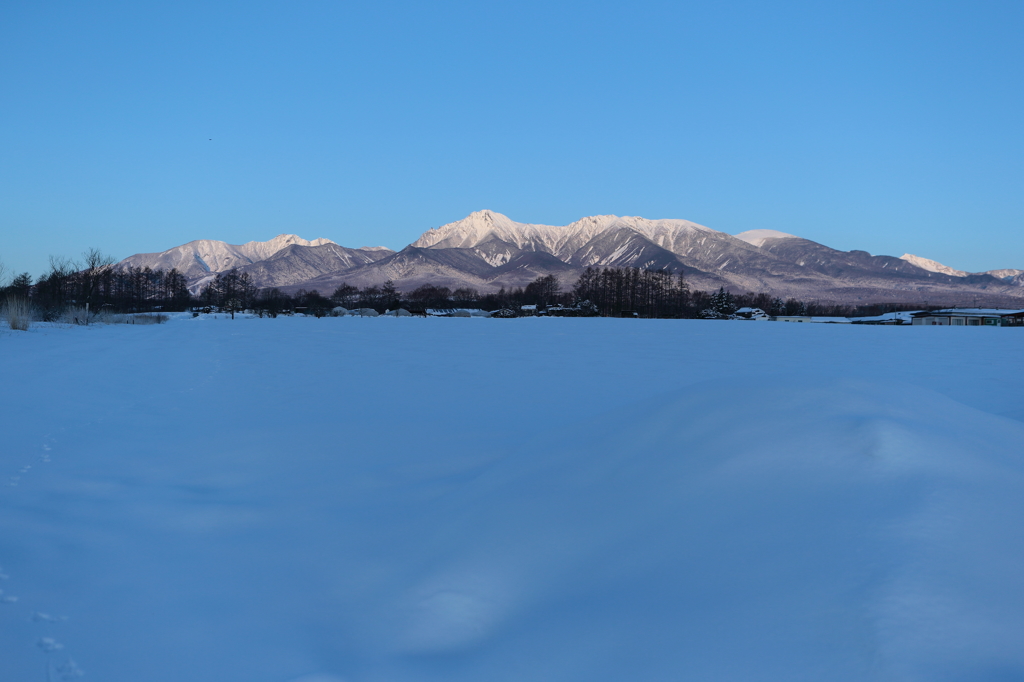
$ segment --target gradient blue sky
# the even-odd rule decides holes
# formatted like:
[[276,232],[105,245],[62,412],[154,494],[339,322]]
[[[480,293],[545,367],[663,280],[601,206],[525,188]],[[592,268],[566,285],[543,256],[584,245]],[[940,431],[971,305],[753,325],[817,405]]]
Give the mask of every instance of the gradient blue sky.
[[346,246],[377,245],[401,248],[426,230],[488,207],[523,222],[563,224],[593,213],[689,219],[732,234],[761,227],[791,232],[839,249],[896,255],[909,251],[967,270],[1024,266],[1024,2],[580,2],[460,3],[212,2],[7,2],[0,4],[0,258],[11,270],[42,274],[49,254],[76,256],[93,245],[118,258],[205,238],[240,243],[288,232],[332,239]]

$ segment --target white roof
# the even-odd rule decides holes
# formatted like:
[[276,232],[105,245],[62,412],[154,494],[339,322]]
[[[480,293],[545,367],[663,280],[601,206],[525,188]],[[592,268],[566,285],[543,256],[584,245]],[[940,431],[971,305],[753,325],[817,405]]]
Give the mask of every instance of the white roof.
[[1024,313],[1024,309],[1009,309],[987,308],[952,308],[929,311],[924,311],[918,314],[924,315],[929,314],[947,316],[963,315],[968,316],[998,316]]
[[896,319],[904,320],[905,321],[909,320],[913,314],[923,312],[922,311],[914,311],[901,311],[885,313],[881,315],[874,316],[852,317],[851,321],[867,322],[880,321],[886,321]]

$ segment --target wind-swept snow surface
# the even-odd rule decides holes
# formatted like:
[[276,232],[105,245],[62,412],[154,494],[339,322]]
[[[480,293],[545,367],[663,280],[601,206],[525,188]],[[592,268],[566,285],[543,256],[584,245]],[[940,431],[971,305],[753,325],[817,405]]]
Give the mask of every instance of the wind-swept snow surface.
[[64,674],[109,682],[264,682],[740,680],[1004,680],[1024,678],[1024,405],[1019,332],[1009,329],[748,324],[737,322],[586,319],[197,319],[156,326],[46,329],[0,335],[3,437],[0,459],[0,600],[0,634],[0,679],[30,682]]

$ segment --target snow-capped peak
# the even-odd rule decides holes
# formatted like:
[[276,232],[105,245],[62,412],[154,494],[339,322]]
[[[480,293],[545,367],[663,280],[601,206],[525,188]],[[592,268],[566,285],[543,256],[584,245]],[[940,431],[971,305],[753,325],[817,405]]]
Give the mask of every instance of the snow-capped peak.
[[771,229],[754,229],[735,235],[735,237],[752,245],[761,248],[767,239],[790,238],[800,238],[794,235]]
[[910,254],[905,254],[899,258],[921,268],[933,272],[959,277],[966,277],[969,273],[946,266],[933,260]]
[[524,225],[514,222],[504,215],[488,210],[481,210],[470,213],[466,218],[429,230],[411,245],[422,248],[440,245],[445,247],[468,248],[478,245],[497,231],[500,239],[511,233],[521,232]]
[[335,243],[329,239],[319,238],[312,240],[307,240],[293,234],[282,234],[266,241],[251,241],[238,247],[239,251],[243,253],[254,261],[266,259],[281,250],[291,245],[310,246],[318,246]]
[[322,238],[307,240],[292,234],[283,234],[266,241],[253,241],[240,245],[235,245],[217,240],[197,240],[159,253],[137,254],[123,260],[120,264],[169,270],[173,268],[193,279],[206,273],[216,273],[264,260],[292,245],[307,246],[319,246],[335,243],[330,240]]
[[627,228],[670,250],[683,234],[695,232],[715,233],[712,229],[684,220],[652,220],[639,217],[607,215],[589,216],[563,226],[517,223],[504,215],[490,210],[475,211],[464,219],[426,231],[411,245],[422,248],[472,248],[492,239],[498,239],[523,249],[544,251],[565,258],[598,234],[612,229]]

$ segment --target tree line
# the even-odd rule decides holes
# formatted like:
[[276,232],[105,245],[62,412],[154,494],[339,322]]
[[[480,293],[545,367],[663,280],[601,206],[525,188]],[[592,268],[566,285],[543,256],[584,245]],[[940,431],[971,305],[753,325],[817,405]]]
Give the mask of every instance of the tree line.
[[246,310],[270,316],[300,312],[324,317],[336,308],[371,308],[379,312],[400,307],[412,310],[470,308],[504,312],[506,317],[543,311],[553,315],[632,316],[654,318],[726,318],[742,307],[758,308],[771,315],[807,315],[840,316],[875,315],[899,308],[912,310],[916,307],[881,304],[855,306],[825,302],[806,302],[791,298],[785,300],[763,293],[734,294],[721,287],[716,293],[690,289],[682,273],[627,267],[588,267],[567,290],[556,275],[541,276],[526,285],[483,294],[470,286],[453,289],[426,283],[407,292],[400,292],[393,281],[361,288],[343,282],[330,295],[302,288],[292,295],[275,288],[258,289],[248,273],[234,269],[214,275],[195,297],[189,292],[187,279],[175,269],[167,270],[121,266],[95,248],[88,250],[80,261],[51,257],[49,271],[33,282],[29,273],[21,273],[0,289],[0,296],[27,299],[43,319],[54,319],[70,306],[96,312],[134,313],[156,311],[183,311],[192,308],[209,308],[231,313]]
[[[872,316],[895,310],[920,309],[925,306],[883,304],[853,305],[823,301],[804,301],[793,298],[784,299],[765,293],[734,294],[722,288],[715,292],[690,289],[682,273],[627,267],[586,268],[568,290],[563,290],[561,280],[554,274],[538,277],[524,287],[501,288],[498,292],[482,294],[472,287],[455,288],[425,284],[403,294],[390,280],[383,285],[360,288],[344,283],[329,295],[300,289],[293,297],[274,289],[261,291],[253,304],[256,310],[297,311],[326,316],[334,307],[355,308],[372,308],[380,312],[401,307],[411,310],[473,308],[494,311],[502,310],[518,316],[543,311],[553,315],[635,316],[649,318],[686,318],[725,319],[741,308],[758,308],[770,315],[851,316]],[[523,306],[536,306],[536,311],[522,311]]]
[[175,269],[167,270],[122,266],[117,268],[113,259],[96,249],[91,249],[84,253],[81,261],[51,256],[49,270],[33,282],[30,273],[21,273],[0,291],[0,296],[29,300],[37,314],[44,320],[55,319],[69,308],[80,308],[86,316],[103,312],[126,313],[147,312],[156,310],[179,311],[186,310],[192,302],[185,277]]

